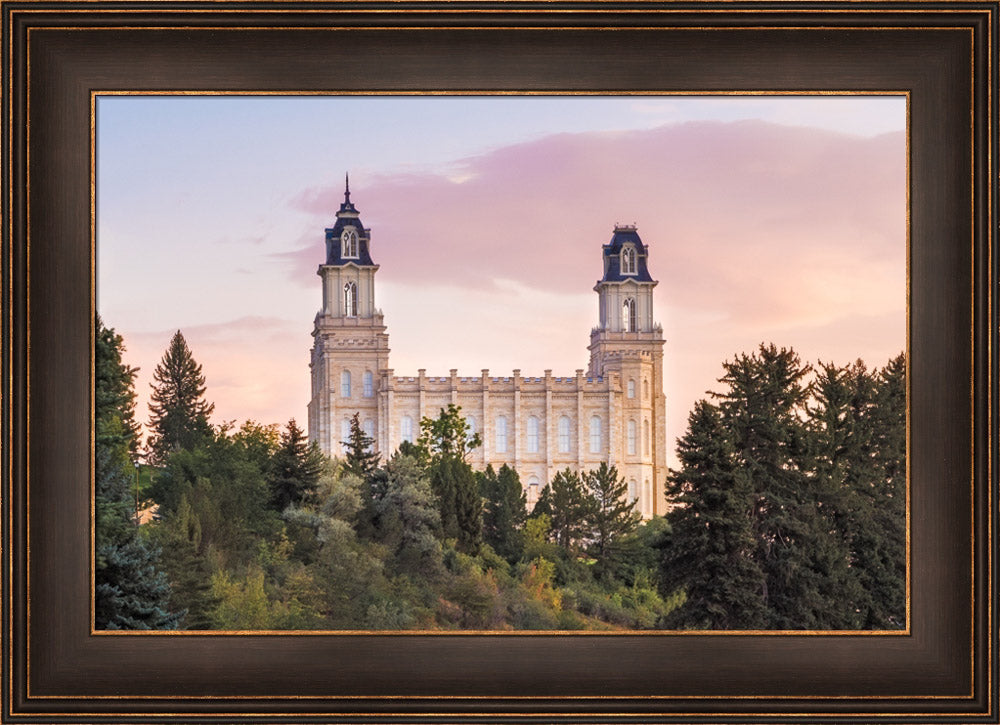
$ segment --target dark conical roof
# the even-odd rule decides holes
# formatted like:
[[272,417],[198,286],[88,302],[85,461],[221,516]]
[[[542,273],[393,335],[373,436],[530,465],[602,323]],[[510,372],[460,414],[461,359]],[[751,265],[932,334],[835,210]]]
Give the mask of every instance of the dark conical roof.
[[[325,265],[331,266],[344,265],[350,263],[360,266],[376,266],[370,255],[370,230],[364,228],[358,211],[350,199],[349,180],[345,175],[345,187],[344,200],[336,214],[337,219],[334,225],[330,228],[325,229],[326,256]],[[344,231],[349,228],[353,228],[357,232],[359,239],[358,258],[342,258],[342,250],[341,237]]]
[[[610,242],[603,247],[604,275],[600,282],[616,282],[630,280],[641,282],[654,282],[649,273],[647,266],[648,249],[639,236],[635,225],[616,225]],[[621,251],[627,245],[632,245],[636,252],[636,274],[621,274]]]

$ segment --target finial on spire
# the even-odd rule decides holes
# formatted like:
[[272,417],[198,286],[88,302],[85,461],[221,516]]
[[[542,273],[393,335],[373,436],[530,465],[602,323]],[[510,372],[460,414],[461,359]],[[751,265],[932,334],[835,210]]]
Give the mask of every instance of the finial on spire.
[[350,203],[349,179],[349,174],[345,171],[345,203]]

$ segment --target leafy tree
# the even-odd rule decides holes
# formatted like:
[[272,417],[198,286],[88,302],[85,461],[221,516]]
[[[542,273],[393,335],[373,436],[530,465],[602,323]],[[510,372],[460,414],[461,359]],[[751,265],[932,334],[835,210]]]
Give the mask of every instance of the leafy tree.
[[588,520],[591,514],[593,503],[578,474],[567,468],[555,475],[551,483],[544,488],[532,512],[532,517],[547,515],[551,522],[551,533],[556,542],[568,553],[575,554],[580,544],[588,534]]
[[521,530],[527,517],[527,500],[517,472],[504,463],[497,474],[490,464],[484,472],[477,474],[480,494],[484,500],[483,513],[483,540],[493,548],[496,553],[512,563],[520,559],[523,549],[523,538]]
[[175,629],[180,616],[168,610],[170,591],[166,578],[159,570],[158,551],[141,537],[133,517],[135,474],[132,456],[136,448],[137,427],[134,420],[134,396],[133,382],[137,370],[122,363],[124,340],[98,318],[96,322],[95,358],[95,489],[96,528],[95,535],[95,624],[98,629]]
[[477,433],[469,437],[469,426],[461,414],[461,407],[450,403],[446,409],[441,409],[438,418],[434,419],[427,417],[422,418],[420,425],[421,433],[416,445],[425,451],[427,457],[435,463],[444,458],[456,458],[464,462],[469,451],[481,445],[481,436]]
[[154,384],[152,384],[149,451],[148,460],[153,465],[162,466],[171,453],[180,449],[192,449],[210,439],[213,433],[209,418],[215,406],[204,401],[205,379],[201,367],[194,359],[181,332],[177,330],[164,355],[154,371]]
[[658,544],[663,553],[660,576],[663,595],[681,593],[685,598],[683,605],[671,613],[662,624],[669,628],[719,630],[764,628],[768,624],[764,598],[764,571],[755,557],[757,545],[751,516],[756,500],[749,478],[737,465],[735,450],[718,408],[703,400],[698,402],[689,416],[688,430],[678,442],[677,453],[682,467],[670,473],[667,493],[676,506],[666,516],[672,530]]
[[390,553],[390,567],[394,573],[410,577],[415,581],[431,581],[441,574],[441,546],[435,535],[440,527],[440,516],[434,495],[427,481],[423,476],[418,462],[411,457],[396,454],[387,464],[387,486],[385,494],[377,503],[380,526],[378,531],[381,543],[387,547]]
[[269,481],[272,507],[280,511],[291,505],[299,504],[314,492],[323,466],[323,456],[315,442],[309,443],[293,418],[288,423],[281,435],[279,447],[272,457],[269,468]]
[[582,480],[592,500],[586,519],[591,543],[589,550],[592,557],[597,561],[598,569],[602,574],[608,574],[616,553],[616,548],[623,539],[635,531],[641,519],[641,515],[635,510],[635,502],[627,500],[628,486],[624,479],[619,477],[617,468],[602,462],[598,468],[585,473]]

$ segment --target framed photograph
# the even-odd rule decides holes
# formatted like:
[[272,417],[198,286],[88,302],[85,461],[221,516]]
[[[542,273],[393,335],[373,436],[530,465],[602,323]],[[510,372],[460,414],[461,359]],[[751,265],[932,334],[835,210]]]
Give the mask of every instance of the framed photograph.
[[[178,721],[223,722],[794,722],[827,721],[997,722],[995,574],[997,490],[997,107],[997,2],[795,3],[552,2],[284,3],[41,2],[3,1],[4,231],[3,264],[3,720],[10,723]],[[157,104],[188,97],[361,103],[471,99],[650,99],[889,98],[898,100],[906,146],[906,623],[902,631],[578,633],[558,628],[542,632],[104,632],[94,628],[95,326],[99,281],[98,159],[112,145],[102,138],[100,106],[146,99],[151,138],[156,138]],[[182,175],[165,183],[180,192],[172,203],[204,207],[204,189]],[[335,453],[338,430],[328,431],[318,407],[308,431]],[[130,288],[152,310],[158,303],[152,270]],[[342,255],[367,253],[367,228],[358,240],[344,230]],[[188,242],[168,235],[160,245],[194,257]],[[634,234],[633,219],[610,219],[616,237]],[[147,152],[138,146],[115,151],[135,165]],[[177,147],[197,167],[211,151]],[[350,310],[366,303],[356,288],[343,299]],[[391,450],[406,433],[394,427],[384,446]],[[702,149],[709,164],[726,167],[724,160]],[[646,313],[633,302],[631,327]],[[708,249],[685,249],[685,255],[708,257]],[[411,380],[395,378],[401,397]],[[524,228],[512,208],[511,230]],[[249,157],[246,172],[266,165]],[[352,213],[350,189],[341,201]]]

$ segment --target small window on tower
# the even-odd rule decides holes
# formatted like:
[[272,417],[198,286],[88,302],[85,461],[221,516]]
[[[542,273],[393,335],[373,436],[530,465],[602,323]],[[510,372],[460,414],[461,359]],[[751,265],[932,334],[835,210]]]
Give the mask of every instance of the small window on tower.
[[630,245],[626,245],[622,250],[621,255],[621,273],[624,275],[633,275],[637,274],[636,263],[636,252],[634,247]]
[[636,387],[634,379],[629,379],[627,383],[627,397],[631,399],[635,397],[635,389]]
[[623,315],[622,324],[624,332],[634,332],[636,329],[636,306],[635,299],[630,297],[625,299],[623,305]]
[[356,317],[358,313],[357,296],[357,290],[356,285],[353,281],[345,283],[344,290],[344,312],[346,317]]
[[359,258],[358,247],[358,235],[355,229],[346,229],[342,235],[342,258]]
[[343,370],[341,377],[341,393],[342,397],[350,398],[352,393],[351,388],[351,373],[347,370]]
[[370,371],[365,371],[363,378],[363,391],[364,397],[373,397],[374,393],[373,378],[373,373]]

